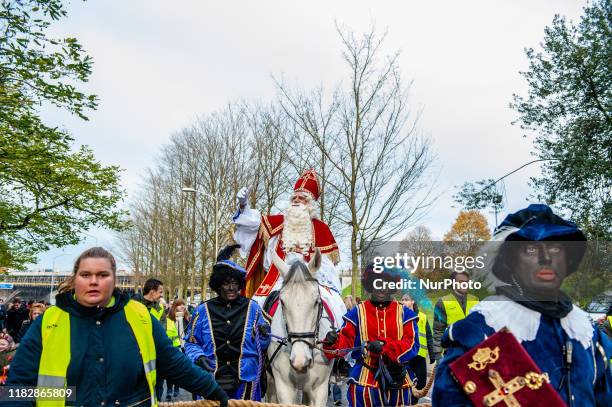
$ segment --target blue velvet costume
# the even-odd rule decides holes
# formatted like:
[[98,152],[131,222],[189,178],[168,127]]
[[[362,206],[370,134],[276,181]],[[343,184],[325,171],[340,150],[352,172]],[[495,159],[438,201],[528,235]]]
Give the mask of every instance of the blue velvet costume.
[[[556,390],[562,380],[564,363],[563,346],[568,339],[573,343],[573,349],[571,373],[571,386],[574,397],[574,407],[591,406],[612,406],[612,374],[608,361],[612,353],[612,342],[598,328],[592,328],[592,340],[587,349],[576,339],[569,339],[559,320],[541,317],[535,340],[520,342],[542,371],[549,374],[551,384]],[[442,345],[447,348],[445,356],[437,370],[432,398],[434,405],[449,406],[472,406],[471,401],[451,376],[449,364],[496,331],[486,323],[483,315],[476,309],[463,320],[456,322],[445,333],[442,340]],[[564,388],[557,391],[567,403],[566,392]],[[602,349],[608,356],[602,355]]]
[[[249,399],[257,401],[261,400],[261,389],[258,376],[261,372],[264,353],[270,341],[269,335],[260,335],[257,327],[262,325],[269,326],[264,319],[262,310],[255,301],[248,299],[249,303],[247,309],[244,330],[240,347],[240,356],[238,364],[238,378],[242,384],[236,389],[235,394],[227,394],[232,399]],[[203,355],[206,359],[210,367],[216,372],[218,367],[212,324],[207,301],[194,310],[190,324],[185,334],[185,353],[194,363]]]
[[[567,300],[568,311],[555,315],[538,306],[542,301],[524,301],[527,297],[516,297],[510,290],[504,291],[504,287],[516,287],[523,296],[520,283],[510,271],[510,275],[504,273],[493,264],[492,274],[507,286],[498,286],[498,295],[486,299],[472,309],[468,317],[451,325],[445,332],[442,339],[442,346],[446,348],[446,353],[437,370],[432,397],[433,405],[450,406],[472,406],[471,401],[451,375],[450,363],[503,327],[508,327],[540,369],[549,375],[551,385],[569,406],[566,371],[569,365],[569,378],[573,407],[594,406],[612,406],[612,371],[609,364],[612,353],[612,341],[597,328],[593,326],[587,314]],[[554,241],[585,242],[585,237],[575,224],[557,217],[547,205],[530,205],[529,207],[508,216],[496,230],[494,241]],[[575,272],[583,253],[567,259],[569,273]],[[572,349],[570,365],[566,361],[569,354],[566,349]],[[505,293],[515,297],[524,299],[514,302]],[[493,256],[493,261],[502,263],[499,256]],[[546,405],[546,400],[542,400],[540,405]]]
[[194,311],[189,325],[185,333],[185,353],[193,362],[214,373],[215,379],[231,399],[261,400],[261,385],[260,381],[264,362],[265,351],[270,341],[270,327],[263,317],[263,311],[255,301],[241,296],[230,300],[220,294],[224,283],[243,285],[246,272],[243,267],[228,259],[239,245],[232,245],[224,248],[219,252],[209,283],[211,288],[220,295],[199,305]]

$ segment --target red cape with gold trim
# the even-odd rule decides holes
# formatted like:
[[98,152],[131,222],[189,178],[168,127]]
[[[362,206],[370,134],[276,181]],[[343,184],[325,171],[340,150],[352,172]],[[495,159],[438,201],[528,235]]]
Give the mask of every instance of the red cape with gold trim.
[[[271,237],[279,235],[283,231],[284,219],[282,214],[275,215],[262,215],[259,231],[255,241],[252,246],[249,255],[246,268],[247,272],[245,289],[243,291],[243,295],[250,297],[254,295],[267,296],[271,291],[278,278],[279,273],[273,263],[267,273],[263,268],[263,260],[265,251]],[[339,260],[339,253],[337,244],[330,229],[323,221],[316,219],[312,219],[313,229],[313,235],[315,246],[319,248],[320,252],[329,256],[333,263],[337,264]],[[280,258],[284,260],[285,254],[282,250],[282,244],[281,239],[278,239],[275,249]]]

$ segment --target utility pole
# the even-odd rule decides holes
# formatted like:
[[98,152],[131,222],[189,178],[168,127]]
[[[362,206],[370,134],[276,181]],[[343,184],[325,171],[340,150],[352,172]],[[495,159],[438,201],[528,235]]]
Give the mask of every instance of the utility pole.
[[195,261],[195,237],[196,227],[195,223],[196,201],[196,192],[195,188],[191,187],[190,183],[186,183],[186,185],[182,188],[182,192],[185,193],[191,194],[191,202],[192,204],[191,213],[191,262],[192,270],[190,278],[189,289],[190,302],[194,303],[195,289],[195,276],[196,272]]

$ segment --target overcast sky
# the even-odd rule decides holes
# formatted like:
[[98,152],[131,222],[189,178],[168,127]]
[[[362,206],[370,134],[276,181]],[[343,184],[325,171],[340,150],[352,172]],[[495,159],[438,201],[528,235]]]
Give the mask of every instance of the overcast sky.
[[[358,32],[366,31],[373,21],[381,31],[388,29],[385,53],[401,50],[400,64],[404,81],[414,80],[410,100],[415,111],[422,109],[420,130],[432,139],[438,159],[438,191],[443,194],[423,222],[439,237],[447,231],[458,212],[451,199],[455,185],[484,178],[496,178],[532,159],[532,140],[523,138],[520,128],[510,124],[516,115],[508,106],[514,92],[525,93],[526,84],[518,72],[527,68],[524,47],[537,47],[556,13],[577,21],[586,1],[555,0],[401,1],[286,1],[229,1],[93,0],[85,2],[73,0],[68,7],[68,18],[51,26],[54,35],[76,37],[94,61],[93,73],[84,90],[99,95],[100,105],[86,123],[49,107],[42,114],[49,123],[63,127],[73,135],[77,143],[90,145],[102,163],[118,165],[123,169],[122,182],[129,194],[135,191],[146,169],[154,164],[160,148],[173,133],[188,125],[199,115],[222,109],[229,102],[243,99],[269,101],[277,95],[271,75],[282,75],[294,87],[308,89],[321,85],[330,86],[346,78],[347,72],[340,55],[341,49],[334,21]],[[113,248],[113,233],[93,229],[83,245],[53,250],[40,256],[38,268],[50,268],[55,257],[57,267],[67,269],[81,250],[96,243]],[[529,176],[539,173],[535,164],[509,177],[505,183],[507,202],[505,213],[524,207],[531,192],[527,184]],[[492,214],[487,214],[491,227],[494,223]]]

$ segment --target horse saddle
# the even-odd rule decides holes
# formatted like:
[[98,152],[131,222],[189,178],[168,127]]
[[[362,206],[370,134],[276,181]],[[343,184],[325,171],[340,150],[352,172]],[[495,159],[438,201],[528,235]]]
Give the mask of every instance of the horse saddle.
[[264,303],[263,307],[263,311],[268,315],[271,317],[273,316],[275,312],[278,305],[279,295],[280,297],[280,292],[279,290],[275,290],[270,293],[267,297]]

